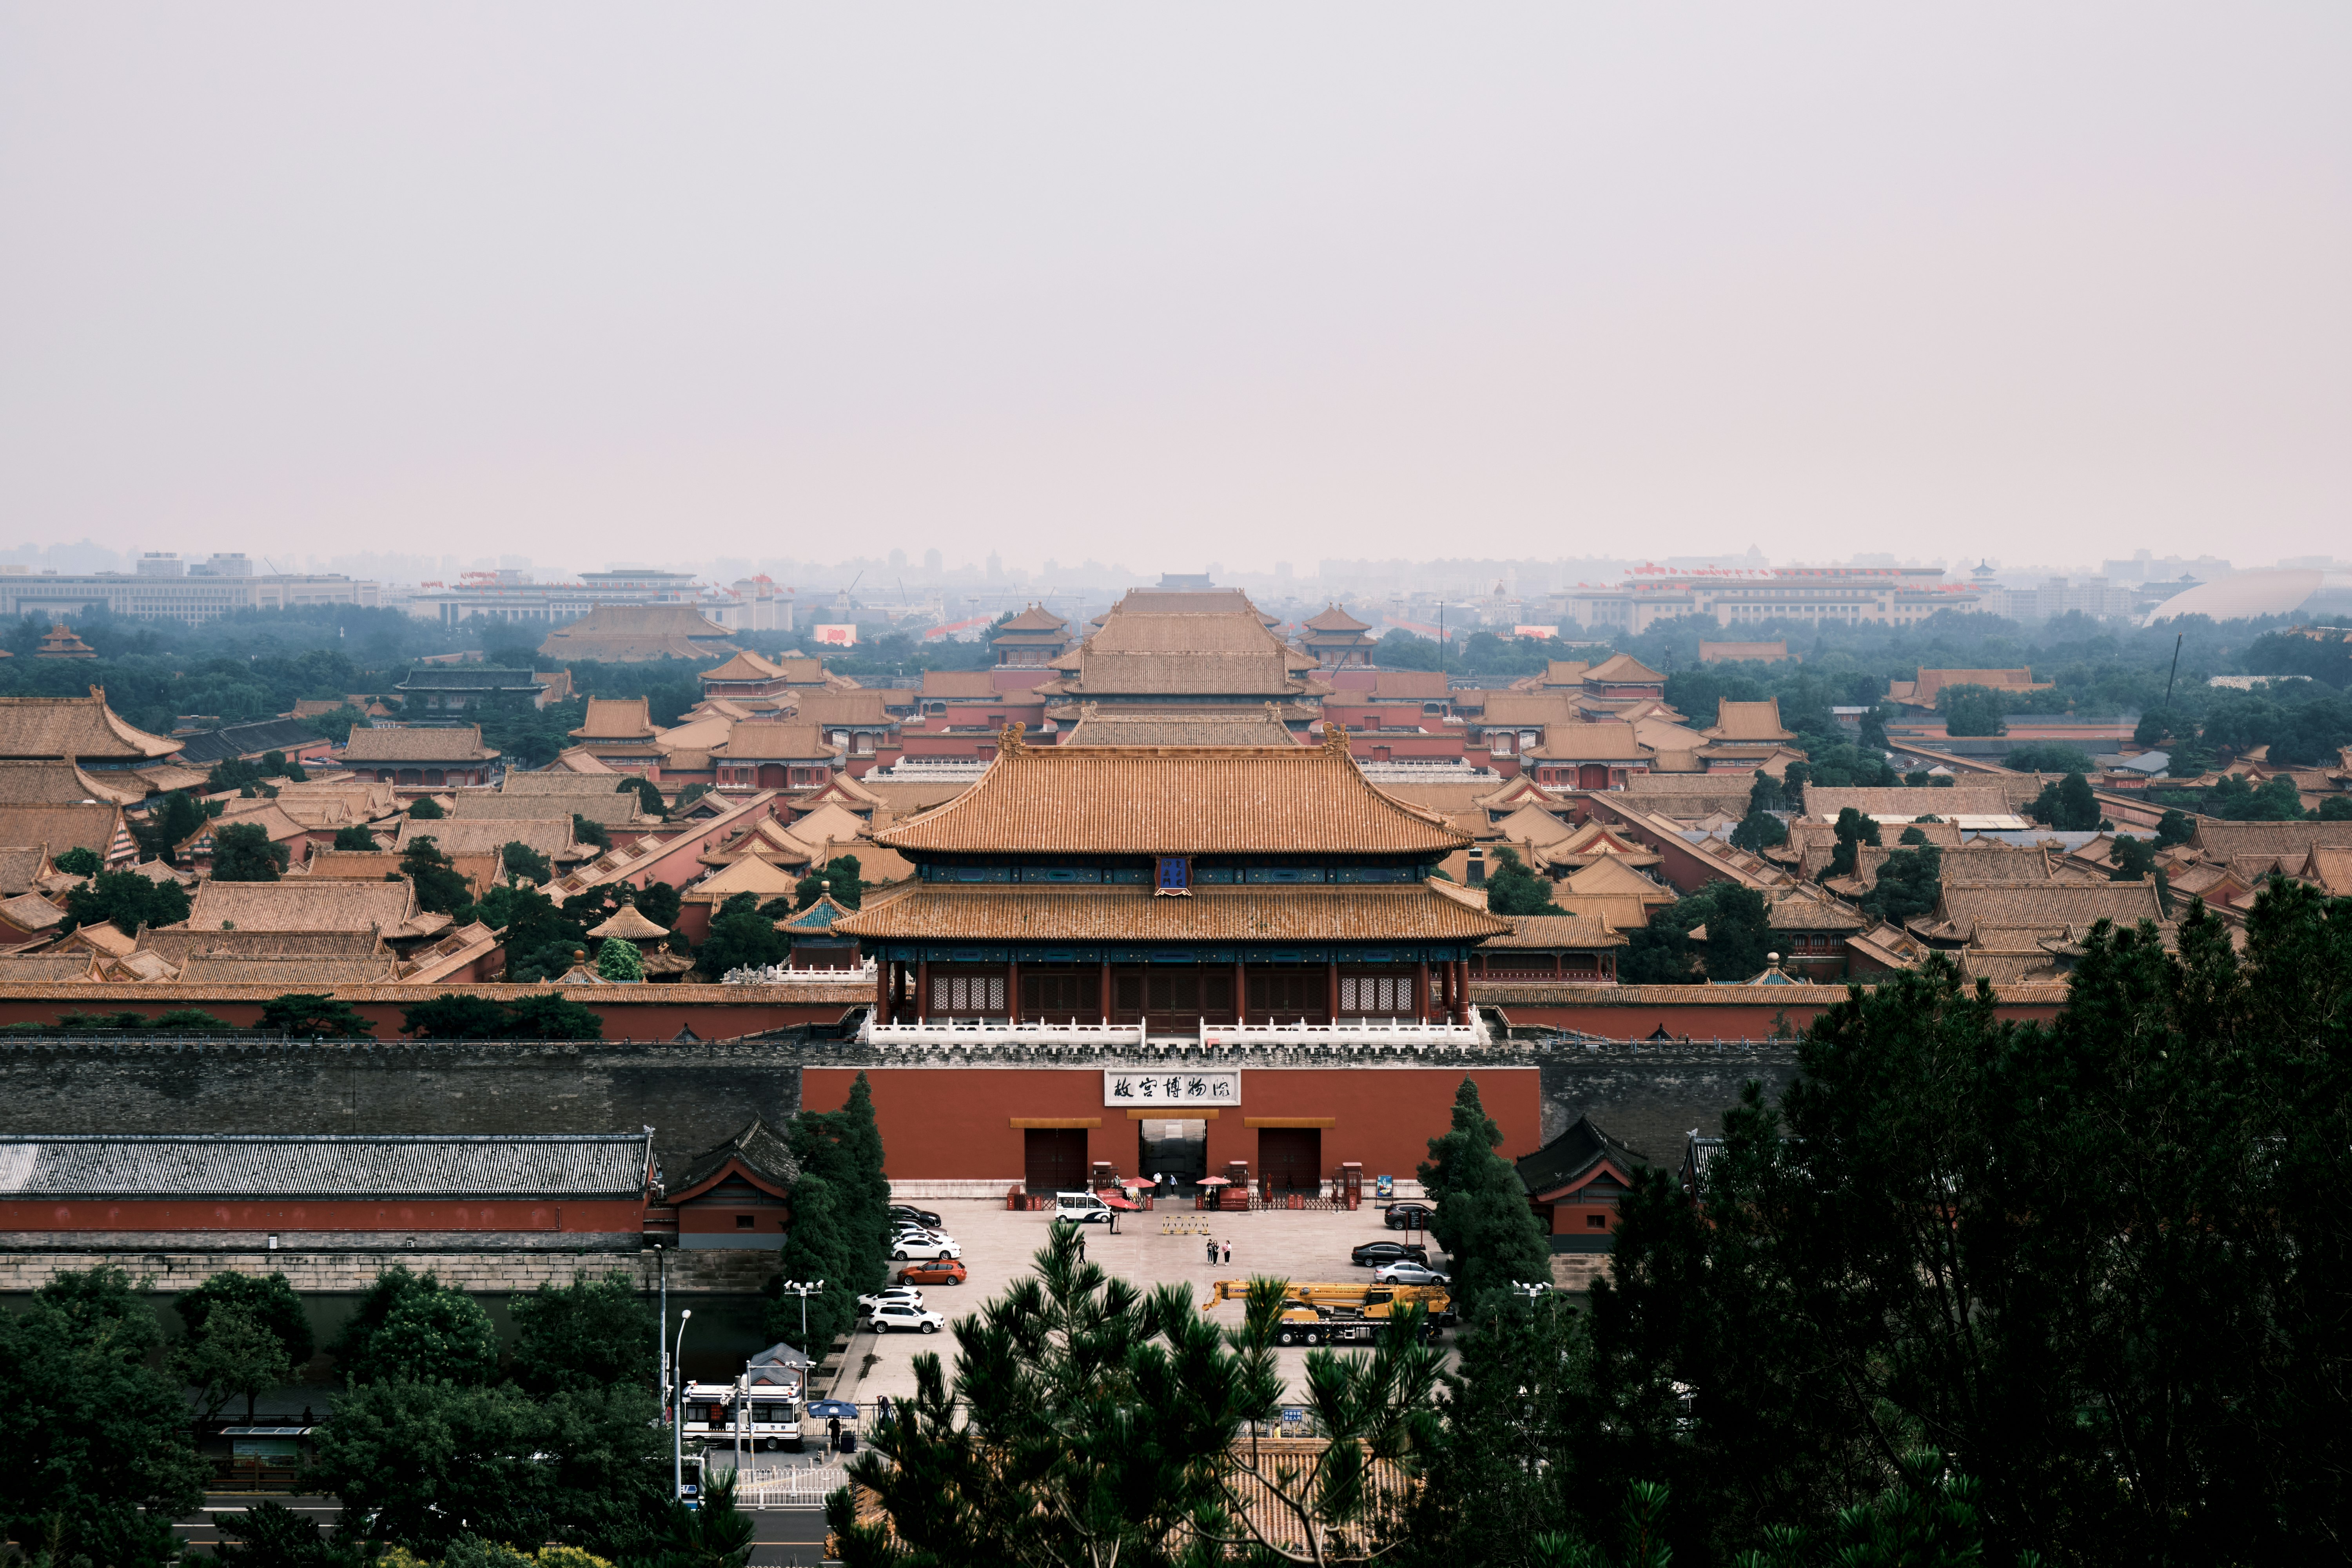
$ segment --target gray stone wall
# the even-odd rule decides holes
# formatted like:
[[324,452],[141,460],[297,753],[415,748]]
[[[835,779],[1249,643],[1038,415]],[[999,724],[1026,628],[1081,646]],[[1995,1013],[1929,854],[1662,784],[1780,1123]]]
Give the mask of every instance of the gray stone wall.
[[0,1041],[0,1131],[12,1134],[266,1132],[357,1134],[614,1132],[655,1127],[657,1152],[668,1171],[737,1132],[755,1113],[777,1125],[797,1112],[801,1066],[841,1049],[789,1037],[775,1040],[688,1044],[326,1043],[195,1044],[131,1041],[73,1045]]
[[1795,1043],[1736,1046],[1605,1044],[1594,1048],[1566,1041],[1540,1051],[1545,1138],[1553,1138],[1583,1114],[1657,1163],[1679,1166],[1690,1130],[1712,1136],[1719,1131],[1721,1113],[1737,1104],[1746,1081],[1761,1081],[1768,1100],[1777,1097],[1796,1074]]

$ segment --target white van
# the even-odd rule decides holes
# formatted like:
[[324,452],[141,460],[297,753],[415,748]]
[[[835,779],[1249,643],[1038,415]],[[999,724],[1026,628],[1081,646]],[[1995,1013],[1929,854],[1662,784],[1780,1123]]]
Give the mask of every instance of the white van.
[[1055,1218],[1075,1223],[1111,1223],[1114,1217],[1113,1211],[1099,1196],[1091,1192],[1058,1192],[1055,1194]]

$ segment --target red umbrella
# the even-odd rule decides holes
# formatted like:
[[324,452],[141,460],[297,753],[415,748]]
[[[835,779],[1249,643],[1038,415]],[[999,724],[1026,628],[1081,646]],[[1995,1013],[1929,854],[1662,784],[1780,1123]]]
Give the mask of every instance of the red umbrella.
[[1232,1184],[1227,1178],[1216,1176],[1204,1176],[1196,1180],[1194,1184],[1202,1186],[1220,1186]]
[[1097,1194],[1107,1206],[1116,1210],[1139,1210],[1140,1205],[1122,1196],[1106,1193]]

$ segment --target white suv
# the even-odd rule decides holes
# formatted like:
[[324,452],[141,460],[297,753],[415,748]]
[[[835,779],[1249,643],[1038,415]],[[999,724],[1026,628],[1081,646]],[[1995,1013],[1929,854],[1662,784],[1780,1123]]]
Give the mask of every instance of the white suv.
[[861,1314],[869,1315],[885,1304],[900,1304],[910,1305],[919,1309],[923,1306],[923,1295],[919,1289],[909,1287],[893,1287],[874,1294],[862,1296],[857,1299],[857,1306]]
[[877,1333],[898,1330],[912,1330],[926,1334],[937,1333],[945,1324],[945,1317],[937,1311],[928,1310],[916,1304],[901,1302],[884,1302],[863,1313]]
[[960,1246],[951,1237],[903,1233],[894,1239],[892,1256],[895,1260],[905,1261],[915,1258],[938,1259],[961,1258]]

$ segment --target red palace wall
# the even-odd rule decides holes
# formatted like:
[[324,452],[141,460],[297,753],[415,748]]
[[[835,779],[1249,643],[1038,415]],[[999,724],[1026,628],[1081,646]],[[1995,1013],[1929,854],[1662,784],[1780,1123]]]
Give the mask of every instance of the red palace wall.
[[[1237,1159],[1258,1170],[1256,1119],[1328,1120],[1322,1127],[1321,1164],[1327,1177],[1343,1162],[1360,1162],[1367,1179],[1384,1173],[1409,1179],[1427,1154],[1427,1141],[1448,1131],[1454,1097],[1465,1075],[1476,1081],[1484,1108],[1503,1131],[1502,1155],[1516,1159],[1541,1145],[1539,1068],[1532,1067],[1416,1068],[1243,1068],[1241,1102],[1206,1121],[1209,1169],[1217,1173]],[[1024,1130],[1015,1121],[1087,1126],[1089,1161],[1108,1161],[1120,1175],[1139,1174],[1139,1131],[1126,1109],[1103,1106],[1101,1068],[866,1068],[887,1155],[887,1174],[898,1180],[1020,1180],[1025,1166]],[[859,1068],[809,1067],[803,1073],[803,1104],[814,1111],[840,1108]]]

